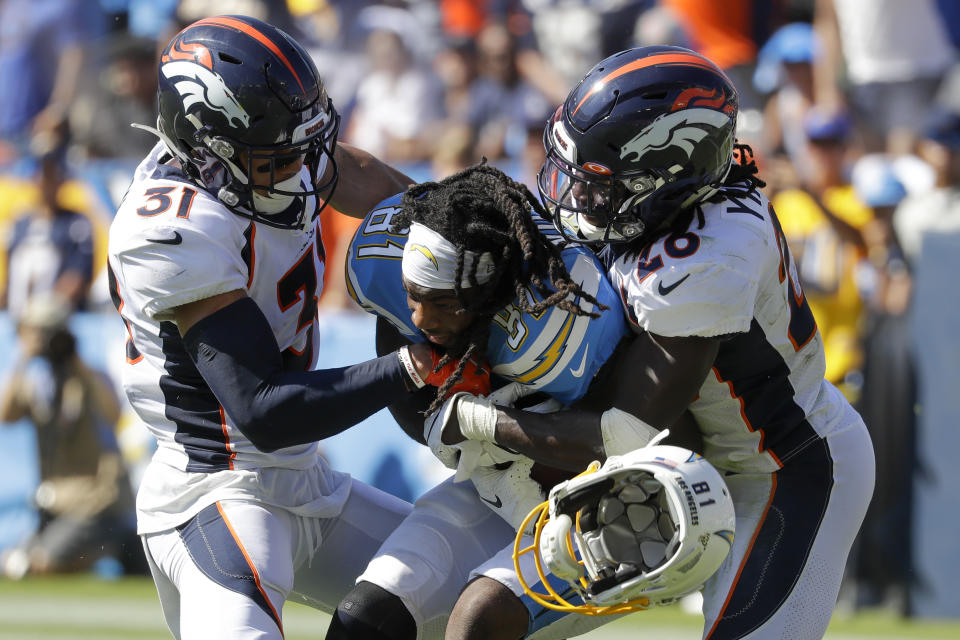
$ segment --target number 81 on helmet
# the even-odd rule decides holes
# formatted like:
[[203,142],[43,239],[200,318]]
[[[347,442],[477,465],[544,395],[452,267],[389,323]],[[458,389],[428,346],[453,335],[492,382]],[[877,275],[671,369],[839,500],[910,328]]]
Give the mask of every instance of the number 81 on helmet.
[[[620,614],[670,602],[700,589],[722,564],[732,546],[735,526],[734,507],[728,488],[718,471],[700,455],[680,447],[655,445],[608,458],[604,465],[595,462],[582,474],[552,488],[548,500],[532,510],[520,528],[514,544],[514,564],[522,589],[537,603],[549,609],[592,615]],[[546,593],[532,590],[521,570],[521,557],[532,553],[538,578]],[[561,596],[547,579],[547,572],[571,585],[582,605]],[[525,531],[533,524],[533,543],[523,548]]]

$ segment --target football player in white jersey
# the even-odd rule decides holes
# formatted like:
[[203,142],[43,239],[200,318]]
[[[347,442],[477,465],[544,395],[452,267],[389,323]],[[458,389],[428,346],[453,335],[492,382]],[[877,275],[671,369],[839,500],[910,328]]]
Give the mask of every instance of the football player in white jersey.
[[[111,225],[109,241],[109,272],[112,296],[129,333],[123,383],[130,402],[159,444],[142,480],[137,501],[138,526],[168,626],[177,639],[283,638],[281,609],[288,595],[331,612],[388,534],[410,510],[410,505],[334,471],[318,454],[317,441],[341,431],[426,383],[440,385],[449,371],[435,368],[440,356],[424,343],[354,366],[318,370],[316,311],[325,257],[317,215],[326,202],[357,216],[410,182],[406,177],[360,151],[335,144],[339,118],[306,51],[289,36],[269,24],[244,16],[221,16],[195,21],[165,47],[159,66],[158,144],[141,163]],[[468,371],[460,382],[484,393],[490,388],[481,374]]]
[[[625,50],[602,61],[582,79],[548,123],[544,136],[547,157],[539,176],[539,191],[556,226],[568,239],[597,246],[636,336],[607,388],[616,409],[602,414],[574,409],[541,415],[495,406],[487,400],[458,396],[448,401],[458,419],[445,429],[444,441],[453,444],[463,437],[507,446],[545,464],[570,468],[585,467],[599,450],[610,456],[630,447],[632,425],[636,427],[637,447],[645,443],[649,429],[670,425],[684,411],[692,412],[703,438],[703,456],[724,474],[736,508],[736,536],[729,557],[702,589],[705,640],[761,639],[811,640],[823,637],[833,612],[847,556],[870,499],[874,481],[874,452],[863,421],[838,390],[824,380],[824,348],[775,213],[763,193],[749,149],[734,142],[738,95],[729,80],[712,62],[687,49],[657,46]],[[450,619],[447,638],[518,638],[538,624],[525,606],[527,595],[480,576],[466,587]]]

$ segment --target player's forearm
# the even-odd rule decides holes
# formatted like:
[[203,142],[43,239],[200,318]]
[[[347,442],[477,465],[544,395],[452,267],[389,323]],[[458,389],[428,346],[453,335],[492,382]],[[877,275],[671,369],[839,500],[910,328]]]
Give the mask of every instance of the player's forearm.
[[339,170],[338,183],[330,199],[330,205],[343,214],[358,218],[362,218],[375,206],[383,200],[405,190],[413,181],[403,173],[366,152],[346,144],[338,144],[334,154]]
[[262,382],[248,402],[237,393],[233,402],[246,412],[243,432],[261,449],[269,452],[281,448],[320,440],[335,435],[356,424],[408,394],[404,381],[404,374],[394,354],[347,367],[306,372],[289,372],[277,373]]
[[572,471],[581,471],[592,461],[606,459],[600,429],[600,414],[573,409],[550,413],[539,414],[512,408],[499,407],[496,428],[496,443],[519,452],[542,464]]
[[407,395],[406,376],[395,353],[352,366],[306,372],[288,372],[283,370],[279,347],[265,318],[251,299],[243,298],[200,320],[185,334],[183,342],[198,370],[238,429],[259,449],[269,452],[280,448],[313,442],[335,435]]

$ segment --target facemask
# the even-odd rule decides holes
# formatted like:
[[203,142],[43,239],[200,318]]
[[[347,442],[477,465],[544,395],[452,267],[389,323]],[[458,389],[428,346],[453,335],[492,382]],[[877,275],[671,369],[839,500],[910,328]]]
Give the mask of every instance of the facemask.
[[[287,209],[297,196],[277,194],[278,193],[261,193],[255,190],[252,195],[255,208],[259,213],[266,214],[277,214]],[[298,192],[302,191],[300,174],[297,173],[282,181],[274,183],[274,189],[290,192]]]

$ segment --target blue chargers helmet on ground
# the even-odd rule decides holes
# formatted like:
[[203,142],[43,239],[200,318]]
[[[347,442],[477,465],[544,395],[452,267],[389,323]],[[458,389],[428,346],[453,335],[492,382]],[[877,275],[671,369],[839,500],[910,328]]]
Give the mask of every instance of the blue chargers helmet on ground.
[[[298,228],[304,225],[306,196],[325,194],[328,200],[338,176],[333,157],[340,119],[307,52],[289,35],[269,24],[247,16],[216,16],[195,21],[176,35],[163,51],[159,67],[159,102],[158,133],[195,183],[214,192],[235,213],[276,227]],[[297,175],[277,181],[276,173],[301,159],[310,172],[310,185]],[[269,172],[269,186],[252,188],[254,165],[262,172]],[[329,162],[332,166],[328,181],[317,184]]]
[[733,161],[734,136],[738,110],[738,95],[731,81],[714,63],[690,50],[670,45],[633,48],[607,57],[587,73],[548,122],[543,136],[547,157],[537,179],[541,197],[557,228],[570,240],[590,243],[631,241],[669,225],[676,214],[711,197],[724,180]]

